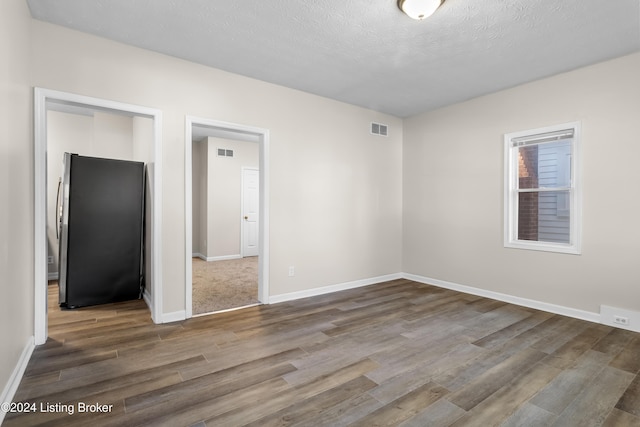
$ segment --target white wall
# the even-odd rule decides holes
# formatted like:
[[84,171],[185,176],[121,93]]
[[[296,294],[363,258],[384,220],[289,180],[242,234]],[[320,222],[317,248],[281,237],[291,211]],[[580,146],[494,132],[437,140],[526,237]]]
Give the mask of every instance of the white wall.
[[48,265],[49,279],[57,279],[58,271],[58,238],[56,232],[58,215],[56,211],[58,181],[62,174],[62,161],[64,152],[78,153],[86,145],[85,150],[93,148],[93,117],[88,115],[81,115],[52,111],[47,111],[47,240],[48,246],[47,255],[53,257],[53,263]]
[[126,160],[133,160],[133,118],[128,116],[99,112],[94,112],[93,137],[93,146],[92,153],[87,155],[97,157]]
[[[208,209],[207,213],[208,231],[208,257],[240,256],[241,252],[240,244],[241,240],[241,205],[242,167],[259,168],[259,144],[251,142],[209,137],[208,142],[209,151],[208,176]],[[234,153],[233,157],[221,157],[217,155],[217,148],[231,149]]]
[[[21,0],[2,0],[0,4],[0,57],[2,61],[0,68],[0,186],[0,291],[3,303],[0,313],[0,403],[12,397],[10,388],[18,385],[13,380],[22,355],[28,355],[24,351],[33,346],[34,252],[34,189],[32,122],[32,92],[30,88],[30,74],[29,59],[31,19],[26,2]],[[0,411],[0,423],[5,414]]]
[[[162,269],[164,288],[164,313],[171,313],[185,309],[184,160],[185,145],[184,132],[185,114],[266,128],[271,131],[270,293],[274,295],[400,272],[401,262],[401,167],[402,121],[394,117],[135,48],[39,21],[33,21],[32,83],[36,86],[157,108],[163,111],[163,184]],[[371,120],[389,125],[390,136],[385,138],[368,134]],[[296,265],[296,277],[287,277],[289,265]]]
[[209,185],[208,174],[209,152],[207,138],[197,142],[192,142],[192,238],[193,254],[199,256],[206,258],[207,254],[208,226],[207,216],[208,202],[208,191]]
[[201,160],[200,147],[205,144],[202,142],[194,141],[192,144],[192,254],[195,256],[204,254],[200,247],[200,243],[203,239],[200,232],[200,190],[201,170],[200,166]]
[[[623,57],[406,119],[404,123],[404,211],[403,270],[408,273],[596,313],[602,304],[640,311],[640,271],[637,267],[640,250],[640,229],[637,225],[640,200],[635,191],[638,181],[640,102],[640,53]],[[503,248],[503,137],[505,133],[542,127],[579,120],[582,124],[583,218],[583,255],[558,254]]]

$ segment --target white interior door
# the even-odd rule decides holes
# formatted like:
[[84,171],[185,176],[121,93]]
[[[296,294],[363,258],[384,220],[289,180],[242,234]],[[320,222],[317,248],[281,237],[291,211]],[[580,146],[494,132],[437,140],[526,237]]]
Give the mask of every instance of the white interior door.
[[242,173],[242,257],[258,256],[259,240],[259,169],[243,168]]

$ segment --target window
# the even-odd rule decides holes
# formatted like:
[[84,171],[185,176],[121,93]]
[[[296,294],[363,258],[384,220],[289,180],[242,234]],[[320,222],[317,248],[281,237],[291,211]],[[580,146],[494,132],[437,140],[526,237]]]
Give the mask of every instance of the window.
[[562,125],[506,134],[504,138],[505,150],[505,214],[504,247],[580,254],[580,225],[581,211],[578,154],[580,127],[578,122]]

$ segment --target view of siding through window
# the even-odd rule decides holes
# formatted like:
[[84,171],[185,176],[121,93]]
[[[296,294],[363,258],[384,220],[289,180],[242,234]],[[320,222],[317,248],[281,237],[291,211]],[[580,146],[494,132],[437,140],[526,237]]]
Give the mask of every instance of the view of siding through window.
[[556,141],[518,147],[519,160],[518,171],[518,188],[532,191],[519,192],[518,205],[518,240],[540,241],[570,244],[570,196],[569,192],[571,172],[571,138]]

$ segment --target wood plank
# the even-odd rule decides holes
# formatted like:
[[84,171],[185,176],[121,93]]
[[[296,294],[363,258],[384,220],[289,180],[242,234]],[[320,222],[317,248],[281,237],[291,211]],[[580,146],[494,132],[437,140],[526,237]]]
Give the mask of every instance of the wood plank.
[[605,421],[602,427],[636,427],[640,426],[640,417],[631,414],[617,409],[613,409]]
[[99,380],[92,378],[88,381],[83,378],[75,378],[68,380],[61,380],[39,385],[33,384],[27,389],[19,388],[20,400],[27,400],[32,402],[51,401],[79,400],[83,397],[89,397],[96,393],[130,386],[137,383],[146,381],[176,372],[185,367],[203,364],[207,361],[201,356],[196,356],[174,362],[132,372],[113,375],[105,379]]
[[203,358],[202,354],[189,348],[185,348],[180,350],[172,352],[151,352],[146,354],[146,358],[128,356],[124,356],[113,359],[105,360],[90,364],[73,367],[61,371],[61,381],[95,382],[118,377],[127,374],[131,374],[141,370],[181,362],[189,361],[196,357]]
[[511,381],[501,387],[450,426],[452,427],[469,426],[487,427],[492,426],[499,426],[542,388],[546,385],[561,372],[561,370],[541,363],[537,363],[530,369],[523,371],[525,373],[516,377]]
[[518,353],[530,348],[531,343],[527,340],[518,337],[509,341],[502,345],[489,350],[476,347],[483,350],[476,357],[469,359],[462,363],[452,365],[444,372],[433,378],[435,381],[453,392],[458,390],[492,368]]
[[90,365],[98,362],[117,358],[117,350],[105,351],[89,349],[81,351],[77,351],[67,354],[63,354],[59,356],[53,356],[46,359],[46,363],[39,363],[35,360],[30,361],[25,372],[25,376],[31,376],[59,372],[68,368],[86,365]]
[[230,393],[212,398],[205,396],[205,400],[185,406],[176,406],[172,411],[159,414],[155,406],[147,408],[131,413],[124,414],[118,418],[109,419],[108,426],[118,427],[126,425],[147,426],[151,427],[162,426],[190,426],[197,423],[206,426],[205,420],[241,408],[249,408],[256,403],[272,396],[278,395],[292,388],[280,376],[249,387],[240,389]]
[[347,426],[370,413],[381,407],[381,403],[366,393],[364,393],[353,397],[348,398],[333,406],[325,409],[322,413],[315,417],[312,421],[298,424],[301,426],[310,425],[314,427],[334,427]]
[[593,380],[593,386],[583,389],[573,402],[561,413],[554,424],[554,426],[563,426],[572,425],[584,427],[592,427],[601,426],[605,421],[609,415],[613,407],[632,381],[635,375],[618,369],[607,366]]
[[557,317],[561,320],[549,329],[543,332],[543,336],[536,342],[532,343],[531,347],[549,354],[552,353],[589,327],[592,325],[590,323],[574,319],[563,317]]
[[[429,318],[444,313],[449,313],[461,310],[466,306],[466,301],[462,300],[459,295],[453,294],[436,295],[423,302],[419,302],[419,299],[414,299],[412,302],[416,309],[403,313],[402,318],[410,323],[420,323]],[[474,312],[479,315],[479,312]]]
[[176,411],[185,409],[196,404],[235,392],[280,377],[285,373],[296,369],[291,364],[281,364],[267,369],[254,369],[251,375],[235,377],[227,377],[224,371],[195,378],[190,380],[160,388],[141,394],[127,398],[124,401],[127,412],[134,413],[151,407],[156,416],[160,417],[172,414]]
[[612,328],[612,330],[604,337],[595,344],[592,348],[595,351],[597,351],[615,356],[621,352],[636,335],[634,332],[616,328]]
[[590,351],[570,366],[566,368],[550,383],[533,398],[531,399],[531,403],[547,411],[558,415],[572,402],[593,379],[597,375],[606,367],[611,358],[611,356],[598,352]]
[[295,348],[264,357],[258,357],[258,354],[254,359],[244,363],[233,366],[229,368],[222,369],[222,366],[216,363],[211,363],[189,366],[179,370],[182,377],[185,381],[198,377],[214,373],[223,371],[230,375],[236,376],[245,375],[249,375],[256,369],[265,369],[280,364],[289,363],[307,354],[299,348]]
[[486,313],[507,305],[507,303],[501,301],[481,298],[467,304],[467,306],[475,311],[482,313]]
[[636,373],[640,372],[640,357],[637,356],[640,354],[640,334],[635,334],[635,335],[615,358],[611,361],[610,365],[613,367],[624,370],[631,373]]
[[590,349],[604,337],[611,332],[611,328],[603,325],[595,325],[589,327],[580,333],[550,354],[547,363],[553,363],[555,366],[564,367],[572,366],[573,362],[583,355],[586,351]]
[[493,348],[502,344],[511,339],[536,326],[553,316],[552,314],[543,312],[537,312],[532,315],[499,330],[483,337],[473,342],[473,344],[484,348]]
[[490,396],[501,388],[505,382],[509,382],[516,378],[546,356],[544,353],[531,349],[525,349],[491,368],[458,391],[451,394],[448,398],[451,402],[468,411]]
[[445,399],[441,398],[411,418],[398,425],[402,427],[414,427],[437,426],[448,426],[452,424],[467,412]]
[[429,382],[382,407],[353,423],[352,426],[372,427],[375,426],[395,426],[413,417],[447,394],[448,390],[434,383]]
[[470,336],[476,337],[478,339],[509,327],[518,322],[531,316],[530,312],[521,307],[508,304],[503,304],[498,306],[494,310],[486,312],[475,318],[469,320],[465,326],[468,326]]
[[540,426],[639,425],[640,389],[640,334],[608,327],[401,279],[379,284],[272,305],[265,305],[163,325],[154,325],[143,301],[131,301],[73,310],[58,310],[55,285],[49,287],[50,340],[35,350],[15,399],[35,403],[57,402],[71,404],[100,402],[113,405],[111,412],[99,414],[8,414],[5,425],[124,426],[185,425],[309,425],[318,426],[375,425],[432,426],[465,425]]
[[245,407],[241,407],[212,418],[205,420],[207,425],[242,425],[253,422],[296,403],[346,383],[365,374],[378,366],[375,362],[365,359],[334,372],[328,375],[322,376],[311,382],[290,389],[275,395],[270,396]]
[[242,364],[255,359],[271,356],[286,351],[299,348],[312,343],[324,342],[329,338],[321,332],[317,332],[309,335],[294,336],[294,335],[280,334],[239,343],[233,346],[227,347],[217,350],[208,351],[203,354],[210,363],[214,363],[222,369]]
[[406,342],[406,339],[398,335],[391,337],[382,337],[378,340],[372,340],[363,343],[359,342],[346,342],[340,346],[341,350],[340,353],[336,353],[334,347],[328,351],[321,351],[307,355],[307,357],[296,360],[292,362],[299,370],[283,377],[291,384],[296,385],[308,382],[314,378],[331,373],[339,369],[343,368],[383,349],[390,348],[397,348]]
[[526,402],[525,403],[503,423],[502,423],[501,427],[520,427],[524,426],[531,427],[547,427],[553,425],[557,417],[557,415],[551,413],[530,403]]
[[355,396],[363,394],[378,385],[364,376],[360,376],[352,380],[321,393],[291,405],[276,412],[245,425],[257,427],[282,426],[287,426],[299,424],[312,424],[315,419],[322,417],[325,411],[339,404],[345,400],[353,399]]
[[[634,379],[615,405],[615,408],[620,410],[634,415],[640,417],[640,375],[636,375]],[[640,357],[638,354],[637,357]]]
[[448,344],[438,343],[428,350],[423,350],[423,354],[417,353],[409,359],[402,359],[392,364],[386,363],[366,376],[381,384],[376,388],[368,393],[385,404],[398,398],[407,392],[430,381],[434,377],[463,360],[467,360],[477,355],[483,350],[466,343],[457,344],[453,342]]

